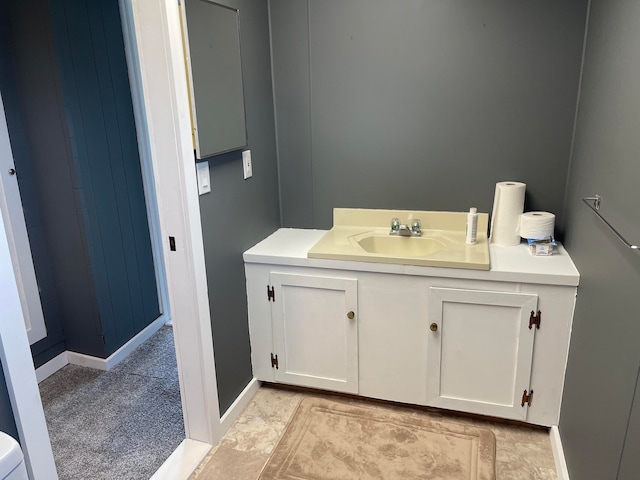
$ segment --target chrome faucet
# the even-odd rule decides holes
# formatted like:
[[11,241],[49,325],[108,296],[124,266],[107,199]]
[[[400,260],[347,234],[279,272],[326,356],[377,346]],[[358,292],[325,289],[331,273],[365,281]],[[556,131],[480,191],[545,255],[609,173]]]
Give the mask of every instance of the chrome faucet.
[[389,233],[390,235],[407,236],[422,236],[421,226],[421,222],[418,218],[413,220],[410,227],[406,224],[401,224],[399,218],[393,218],[391,222],[391,228]]

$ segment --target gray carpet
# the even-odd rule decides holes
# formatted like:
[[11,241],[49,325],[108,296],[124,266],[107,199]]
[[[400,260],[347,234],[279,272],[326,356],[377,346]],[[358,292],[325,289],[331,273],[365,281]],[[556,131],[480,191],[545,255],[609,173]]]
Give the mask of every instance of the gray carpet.
[[40,390],[56,464],[60,480],[96,480],[100,479],[135,480],[148,479],[162,464],[185,437],[172,328],[164,327],[108,373],[69,364],[41,383]]

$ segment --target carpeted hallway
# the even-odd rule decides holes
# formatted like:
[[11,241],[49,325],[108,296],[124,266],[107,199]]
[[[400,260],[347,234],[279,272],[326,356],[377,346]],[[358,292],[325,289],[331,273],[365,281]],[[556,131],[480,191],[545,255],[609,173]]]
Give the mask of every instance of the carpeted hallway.
[[56,464],[60,480],[149,479],[185,437],[172,328],[165,326],[113,369],[107,372],[72,365],[68,365],[40,383],[40,390]]

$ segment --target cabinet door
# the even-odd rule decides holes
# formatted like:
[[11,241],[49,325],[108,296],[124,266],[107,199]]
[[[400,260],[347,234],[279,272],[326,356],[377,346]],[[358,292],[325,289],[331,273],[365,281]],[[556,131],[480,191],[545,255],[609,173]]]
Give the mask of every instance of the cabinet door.
[[428,356],[427,403],[432,406],[525,421],[528,406],[521,407],[523,391],[529,392],[535,328],[528,328],[531,311],[537,311],[537,295],[500,292],[440,288],[431,287],[429,295],[429,321],[431,329],[428,342]]
[[358,394],[357,283],[356,279],[322,277],[272,273],[271,280],[275,295],[272,310],[274,355],[278,355],[278,364],[275,373],[275,381],[284,383]]

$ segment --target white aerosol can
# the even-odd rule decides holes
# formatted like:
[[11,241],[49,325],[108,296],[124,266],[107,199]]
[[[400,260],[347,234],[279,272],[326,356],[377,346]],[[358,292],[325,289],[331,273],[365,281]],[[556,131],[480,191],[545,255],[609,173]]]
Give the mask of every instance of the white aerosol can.
[[472,207],[467,215],[466,230],[466,244],[471,245],[475,245],[477,242],[477,231],[478,219],[477,208]]

